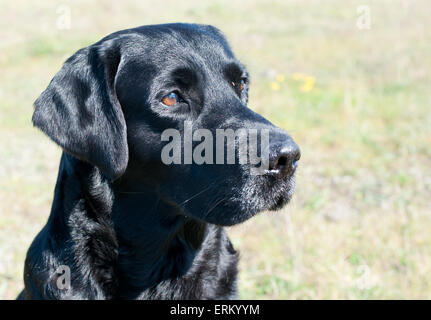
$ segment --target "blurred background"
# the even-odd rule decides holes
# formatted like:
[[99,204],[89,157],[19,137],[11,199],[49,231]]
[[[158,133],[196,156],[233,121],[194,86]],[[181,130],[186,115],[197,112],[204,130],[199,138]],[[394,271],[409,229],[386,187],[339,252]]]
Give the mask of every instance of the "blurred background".
[[290,133],[303,150],[298,173],[296,194],[291,204],[282,211],[262,214],[244,224],[228,229],[232,240],[241,253],[240,298],[247,299],[431,299],[431,2],[426,0],[406,1],[389,0],[335,1],[291,0],[269,1],[250,0],[206,1],[81,1],[0,1],[0,299],[13,299],[23,287],[22,277],[25,254],[32,240],[48,219],[61,150],[31,124],[32,104],[67,58],[76,51],[117,30],[148,24],[171,22],[194,22],[214,25],[225,33],[239,59],[248,66],[252,80],[250,106]]

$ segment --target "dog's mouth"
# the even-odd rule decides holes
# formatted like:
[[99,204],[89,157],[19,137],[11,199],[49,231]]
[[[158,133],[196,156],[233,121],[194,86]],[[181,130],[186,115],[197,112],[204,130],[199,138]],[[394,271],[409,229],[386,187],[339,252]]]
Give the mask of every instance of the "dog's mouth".
[[265,210],[275,211],[279,210],[289,203],[294,193],[295,187],[295,174],[294,171],[291,175],[281,178],[270,175],[266,175],[250,177],[243,189],[242,206],[247,213],[251,216]]
[[205,188],[197,192],[197,196],[190,197],[190,201],[185,202],[185,210],[191,215],[203,221],[215,224],[227,226],[238,224],[243,222],[264,211],[275,211],[279,210],[289,203],[293,195],[295,187],[295,173],[282,178],[272,175],[245,175],[241,178],[232,178],[220,185],[215,189],[211,189],[213,193],[209,196]]
[[274,202],[273,204],[269,206],[268,210],[272,211],[276,211],[281,209],[290,202],[294,193],[295,187],[295,175],[291,176],[288,180],[283,182],[282,185],[281,190],[278,191],[278,195],[277,193],[275,193],[274,198]]
[[268,210],[272,211],[276,211],[281,209],[286,205],[289,203],[292,198],[294,191],[294,186],[291,186],[287,192],[282,194],[277,197],[276,196],[276,201],[274,205],[270,206]]

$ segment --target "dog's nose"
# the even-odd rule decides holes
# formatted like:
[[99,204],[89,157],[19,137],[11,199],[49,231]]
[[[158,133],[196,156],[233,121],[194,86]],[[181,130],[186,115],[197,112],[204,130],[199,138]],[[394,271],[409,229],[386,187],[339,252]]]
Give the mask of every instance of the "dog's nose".
[[291,140],[288,143],[278,144],[272,148],[269,159],[269,170],[275,173],[280,176],[285,177],[292,174],[295,170],[297,166],[297,162],[300,158],[301,155],[300,150],[297,144]]

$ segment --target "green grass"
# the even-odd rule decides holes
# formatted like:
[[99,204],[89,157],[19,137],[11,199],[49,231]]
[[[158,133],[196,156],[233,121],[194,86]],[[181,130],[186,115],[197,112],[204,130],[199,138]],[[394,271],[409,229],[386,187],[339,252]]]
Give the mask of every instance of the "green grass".
[[0,59],[0,210],[0,298],[11,299],[22,289],[23,262],[27,248],[48,217],[60,153],[59,148],[31,126],[32,103],[46,86],[65,59],[79,49],[114,31],[145,24],[180,21],[213,24],[226,34],[239,58],[248,66],[252,79],[250,106],[290,132],[302,149],[296,194],[291,204],[280,212],[266,213],[229,230],[232,240],[241,253],[240,297],[256,299],[354,299],[431,298],[431,157],[431,23],[428,15],[431,5],[427,0],[370,2],[372,24],[370,30],[357,30],[356,25],[356,7],[364,3],[352,0],[344,1],[205,1],[166,1],[149,5],[143,1],[67,1],[72,13],[71,30],[57,30],[56,25],[58,4],[53,1],[0,1],[0,48],[2,52]]

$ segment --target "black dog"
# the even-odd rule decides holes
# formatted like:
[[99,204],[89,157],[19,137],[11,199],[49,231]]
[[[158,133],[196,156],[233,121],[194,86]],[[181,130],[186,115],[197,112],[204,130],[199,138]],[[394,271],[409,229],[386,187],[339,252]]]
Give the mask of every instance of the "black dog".
[[[215,27],[192,24],[166,24],[125,30],[110,35],[93,45],[80,50],[68,59],[35,103],[33,123],[64,149],[62,155],[51,213],[48,222],[32,243],[27,255],[24,274],[25,288],[18,298],[25,299],[228,299],[237,297],[237,256],[223,228],[243,221],[263,210],[277,210],[288,202],[293,192],[296,162],[299,158],[299,149],[289,135],[247,107],[249,81],[247,72],[234,56],[224,36]],[[205,128],[215,133],[217,129],[265,129],[269,131],[268,168],[260,175],[250,175],[251,164],[233,164],[189,163],[166,165],[161,160],[162,148],[167,145],[160,137],[165,129],[172,128],[183,134],[186,120],[191,121],[193,128]]]

